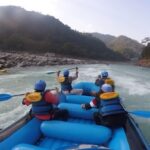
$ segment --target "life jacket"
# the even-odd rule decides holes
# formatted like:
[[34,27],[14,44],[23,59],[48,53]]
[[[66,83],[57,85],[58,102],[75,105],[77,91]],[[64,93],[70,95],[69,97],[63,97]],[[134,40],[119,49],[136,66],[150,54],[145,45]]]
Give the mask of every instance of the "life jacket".
[[102,116],[105,116],[117,114],[125,113],[125,111],[120,103],[119,94],[115,92],[107,92],[109,93],[104,93],[100,95],[101,103],[100,112]]
[[25,98],[27,101],[32,103],[33,102],[37,102],[41,100],[42,99],[42,95],[41,92],[32,92],[27,94],[26,94]]
[[64,91],[71,91],[72,89],[72,84],[71,86],[72,82],[70,82],[68,77],[64,77],[64,81],[62,82],[61,83],[61,90]]
[[107,78],[106,80],[105,78],[105,83],[108,84],[110,84],[112,86],[116,85],[115,84],[114,80],[110,79],[112,78]]
[[32,104],[32,113],[36,115],[44,115],[49,114],[52,109],[53,111],[53,105],[45,101],[44,97],[47,92],[49,92],[49,90],[48,90],[43,93],[41,93],[42,97],[40,101],[34,102]]

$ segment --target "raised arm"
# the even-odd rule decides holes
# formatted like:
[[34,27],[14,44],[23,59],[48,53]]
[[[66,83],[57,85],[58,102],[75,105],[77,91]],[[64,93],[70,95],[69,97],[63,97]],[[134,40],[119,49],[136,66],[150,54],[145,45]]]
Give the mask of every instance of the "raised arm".
[[57,77],[59,77],[61,71],[59,70],[57,73]]
[[78,67],[76,67],[76,71],[75,76],[70,77],[72,78],[70,79],[75,80],[78,78]]

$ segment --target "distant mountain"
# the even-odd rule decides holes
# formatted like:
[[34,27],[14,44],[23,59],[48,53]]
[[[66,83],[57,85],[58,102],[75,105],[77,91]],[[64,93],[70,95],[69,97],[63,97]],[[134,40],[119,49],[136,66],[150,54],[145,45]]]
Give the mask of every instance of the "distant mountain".
[[92,33],[93,36],[101,40],[102,41],[108,46],[112,43],[112,41],[116,39],[116,37],[108,34],[104,34],[98,33],[94,32],[96,33]]
[[11,6],[6,6],[4,7],[0,7],[0,49],[7,51],[14,50],[21,51],[25,51],[33,53],[39,53],[52,52],[65,55],[77,57],[81,57],[102,60],[116,60],[114,61],[127,60],[121,54],[117,53],[106,47],[104,43],[98,39],[88,34],[84,34],[73,30],[68,26],[65,25],[57,19],[51,16],[45,15],[35,12],[31,11],[27,11],[23,8]]
[[117,37],[111,35],[96,33],[92,33],[93,36],[103,41],[107,46],[108,47],[114,50],[115,51],[120,53],[125,56],[125,57],[130,59],[137,58],[139,57],[143,49],[143,45],[138,42],[137,41],[132,39],[125,36],[121,36]]

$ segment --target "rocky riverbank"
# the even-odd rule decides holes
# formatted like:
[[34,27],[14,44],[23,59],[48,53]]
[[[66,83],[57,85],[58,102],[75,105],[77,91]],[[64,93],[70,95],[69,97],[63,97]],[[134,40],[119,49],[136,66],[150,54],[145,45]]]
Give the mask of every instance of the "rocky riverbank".
[[0,69],[4,68],[17,67],[37,66],[54,65],[63,65],[78,64],[95,63],[99,63],[99,61],[94,60],[78,59],[70,58],[65,56],[59,55],[53,53],[37,54],[32,54],[24,52],[6,52],[0,51]]
[[142,59],[138,61],[137,65],[144,67],[150,67],[150,59]]

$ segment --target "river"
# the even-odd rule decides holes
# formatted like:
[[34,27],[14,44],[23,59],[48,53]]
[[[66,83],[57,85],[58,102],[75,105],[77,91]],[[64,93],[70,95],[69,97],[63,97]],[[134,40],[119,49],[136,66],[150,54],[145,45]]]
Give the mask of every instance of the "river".
[[[120,95],[127,110],[150,110],[150,68],[145,68],[137,66],[126,64],[92,64],[90,65],[78,65],[79,69],[79,77],[74,83],[82,81],[94,81],[101,70],[108,70],[109,74],[115,81],[116,87],[116,91],[120,92]],[[0,93],[8,93],[13,95],[16,94],[25,93],[29,91],[33,91],[34,84],[37,80],[42,79],[47,82],[47,87],[49,88],[60,87],[56,80],[56,74],[49,75],[45,73],[48,71],[53,71],[62,70],[65,68],[76,67],[74,66],[47,66],[45,67],[40,67],[18,68],[13,68],[8,70],[8,74],[4,75],[0,75]],[[0,101],[0,130],[8,126],[15,121],[20,118],[28,112],[30,108],[22,105],[22,97],[15,97],[6,101]],[[150,144],[150,134],[149,130],[150,126],[150,119],[138,117],[133,116],[136,121],[141,129],[144,135]],[[71,74],[75,73],[72,69]]]

